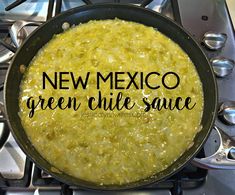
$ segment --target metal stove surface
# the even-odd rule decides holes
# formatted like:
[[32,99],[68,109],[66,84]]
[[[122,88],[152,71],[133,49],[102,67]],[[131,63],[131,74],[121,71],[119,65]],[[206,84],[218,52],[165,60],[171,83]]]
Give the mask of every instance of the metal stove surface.
[[[163,14],[179,22],[201,43],[204,34],[209,31],[227,34],[227,41],[222,49],[213,51],[207,49],[204,44],[202,47],[210,59],[219,56],[235,60],[235,50],[234,31],[228,13],[226,2],[222,0],[200,0],[196,1],[190,0],[178,0],[178,4],[175,4],[176,1],[164,0],[153,0],[147,7]],[[10,24],[16,20],[22,19],[32,21],[46,21],[47,17],[48,0],[29,0],[8,12],[3,9],[15,0],[3,0],[0,5],[0,34],[1,32],[1,24]],[[0,152],[0,172],[4,177],[12,179],[14,184],[14,179],[24,178],[25,174],[24,170],[30,169],[31,164],[19,147],[11,135],[4,147]],[[214,195],[221,194],[235,194],[235,171],[216,170],[210,170],[205,183],[194,189],[190,188],[183,190],[183,194],[193,195],[202,194]],[[37,181],[39,185],[34,185],[31,180],[29,188],[16,187],[3,189],[5,194],[57,194],[61,193],[58,183],[54,185],[52,180],[46,180],[53,183],[48,187],[42,186],[39,179]],[[224,78],[218,78],[219,98],[220,102],[235,100],[235,92],[234,88],[235,82],[235,71]],[[153,194],[168,195],[173,193],[167,188],[148,188],[143,190],[112,193],[113,194]],[[205,146],[206,156],[212,153],[218,148],[218,139],[217,135],[212,133]],[[85,5],[81,0],[68,0],[62,2],[62,11],[78,6]],[[227,125],[217,119],[216,124],[221,127],[231,136],[235,138],[235,127]],[[76,189],[71,192],[74,194],[93,194],[95,193]],[[34,171],[31,173],[38,174],[43,178],[48,177],[48,175],[33,167]],[[0,70],[0,84],[4,79],[6,72],[6,67]],[[140,4],[140,0],[121,1],[123,3],[129,3]],[[118,2],[114,0],[94,0],[93,3],[102,2]],[[1,90],[0,95],[0,101],[3,101],[3,95]],[[0,64],[0,67],[5,67],[7,62]],[[66,185],[62,193],[67,194]],[[5,30],[2,36],[8,36]],[[0,46],[0,56],[1,54],[1,48],[5,49]],[[111,194],[109,193],[102,193],[103,194]],[[53,12],[55,13],[55,7]]]
[[[29,0],[9,11],[5,11],[5,7],[6,7],[13,2],[15,1],[13,0],[2,0],[2,2],[0,5],[0,21],[7,21],[18,20],[23,19],[21,20],[42,21],[46,21],[49,1],[47,0]],[[159,12],[159,11],[163,10],[162,8],[162,4],[164,4],[164,10],[162,14],[167,15],[171,18],[173,18],[172,11],[171,2],[167,0],[153,0],[147,7],[154,10]],[[69,0],[65,1],[62,1],[62,6],[61,11],[64,11],[78,6],[87,5],[81,0]],[[94,3],[130,3],[138,5],[143,1],[141,0],[91,0],[93,4]],[[54,6],[53,13],[55,12],[55,8]]]

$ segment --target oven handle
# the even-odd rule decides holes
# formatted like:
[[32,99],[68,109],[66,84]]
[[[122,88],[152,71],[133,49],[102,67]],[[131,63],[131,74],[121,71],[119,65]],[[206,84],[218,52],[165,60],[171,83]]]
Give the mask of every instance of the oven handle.
[[216,169],[231,170],[235,170],[235,141],[220,128],[216,126],[215,125],[212,129],[218,133],[220,141],[220,145],[218,149],[213,155],[203,158],[194,158],[191,163],[198,167],[206,169]]
[[9,128],[6,117],[5,112],[4,105],[1,101],[0,104],[0,123],[4,123],[3,127],[0,131],[0,151],[1,149],[7,140],[9,136],[10,131]]

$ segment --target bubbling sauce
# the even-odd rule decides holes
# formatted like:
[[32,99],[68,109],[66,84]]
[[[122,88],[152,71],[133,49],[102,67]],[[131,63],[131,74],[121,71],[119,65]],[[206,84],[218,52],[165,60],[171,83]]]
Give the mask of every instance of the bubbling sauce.
[[[184,51],[173,41],[151,27],[136,23],[117,19],[93,21],[73,27],[60,34],[54,36],[38,53],[31,62],[24,74],[20,87],[19,104],[20,108],[19,115],[23,126],[31,142],[43,157],[59,170],[75,177],[102,185],[120,185],[140,180],[148,177],[167,168],[176,160],[192,145],[194,137],[201,128],[200,126],[203,107],[203,96],[202,85],[194,65]],[[87,99],[92,96],[97,97],[98,91],[96,85],[96,72],[108,73],[113,72],[140,72],[147,73],[157,71],[161,74],[171,71],[177,73],[180,78],[179,86],[172,90],[162,87],[154,90],[149,88],[139,89],[132,87],[128,89],[112,90],[108,84],[104,83],[100,87],[103,96],[110,97],[110,93],[114,97],[121,91],[124,96],[129,96],[136,105],[130,110],[119,110],[105,111],[99,108],[94,111],[87,109]],[[70,109],[61,110],[57,109],[52,110],[48,109],[44,110],[37,108],[33,117],[29,118],[29,111],[26,105],[27,97],[59,98],[77,97],[82,104],[77,111]],[[75,89],[70,82],[66,83],[70,89],[54,89],[51,85],[42,90],[42,75],[44,71],[53,78],[54,72],[72,72],[85,77],[87,72],[91,72],[86,90],[79,87]],[[173,98],[179,96],[183,98],[190,96],[196,104],[192,110],[158,110],[151,109],[147,112],[144,111],[143,97],[147,97],[150,102],[156,97],[164,97]],[[175,78],[169,77],[166,82],[171,86],[175,84]],[[128,79],[126,74],[122,76],[124,80]],[[153,82],[161,80],[153,77]],[[124,82],[124,87],[128,84]]]

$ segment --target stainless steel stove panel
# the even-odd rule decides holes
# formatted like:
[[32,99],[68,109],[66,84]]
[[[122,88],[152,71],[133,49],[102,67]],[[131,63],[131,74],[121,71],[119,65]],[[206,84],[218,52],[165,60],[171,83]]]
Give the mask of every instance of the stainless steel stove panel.
[[[46,21],[48,4],[49,0],[29,0],[16,7],[9,11],[5,11],[5,7],[6,7],[13,2],[15,1],[13,0],[2,0],[2,3],[0,3],[0,22],[3,21],[27,20],[32,21],[30,20],[37,21]],[[173,18],[173,16],[171,15],[171,11],[172,13],[171,6],[168,5],[170,4],[168,0],[154,0],[150,5],[149,3],[148,7],[156,11],[161,11],[161,4],[164,3],[165,7],[164,11],[169,17]],[[85,5],[84,1],[78,0],[67,0],[62,2],[62,11],[63,11],[79,6]],[[141,1],[142,0],[121,0],[120,3],[130,3],[138,5]],[[112,3],[117,2],[114,0],[92,0],[93,3]]]
[[[208,50],[206,47],[202,46],[209,59],[219,56],[220,57],[224,57],[230,59],[235,60],[235,45],[234,30],[229,18],[228,12],[226,8],[226,2],[219,0],[199,0],[195,1],[183,0],[178,0],[180,13],[183,26],[192,34],[193,34],[198,41],[200,43],[205,33],[210,31],[224,33],[227,35],[227,40],[224,47],[222,49],[215,51]],[[219,102],[221,103],[227,101],[235,100],[235,69],[230,75],[229,75],[224,78],[218,78],[217,80],[219,96]],[[230,126],[226,125],[217,119],[216,124],[226,131],[230,136],[235,137],[235,126]],[[206,21],[201,18],[206,15],[209,18]],[[197,7],[197,9],[194,8]]]

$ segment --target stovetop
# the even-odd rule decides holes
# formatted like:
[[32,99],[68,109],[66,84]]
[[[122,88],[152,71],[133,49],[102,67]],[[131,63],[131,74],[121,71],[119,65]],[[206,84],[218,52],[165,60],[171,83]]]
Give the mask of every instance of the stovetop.
[[[227,5],[225,1],[221,0],[152,0],[146,7],[162,14],[177,22],[192,34],[201,46],[210,60],[213,61],[213,67],[218,77],[217,81],[219,92],[219,106],[225,102],[231,102],[235,101],[235,92],[234,88],[235,82],[235,71],[230,70],[232,66],[230,66],[235,58],[235,46],[234,31]],[[11,134],[8,141],[0,152],[0,194],[56,194],[60,193],[65,194],[91,194],[95,192],[86,191],[63,184],[53,178],[34,165],[25,155],[16,143]],[[123,192],[125,194],[131,193],[142,194],[158,194],[162,195],[177,194],[231,194],[235,194],[235,188],[232,182],[235,178],[235,171],[208,171],[189,164],[181,171],[167,180],[160,183],[151,185],[139,190]],[[61,6],[59,6],[59,0],[28,0],[8,11],[4,11],[8,5],[14,2],[14,0],[3,0],[0,4],[0,40],[14,47],[14,45],[9,35],[9,29],[14,22],[20,20],[35,21],[44,22],[58,13],[72,8],[78,6],[84,5],[89,1],[75,0],[63,0]],[[0,44],[0,90],[2,88],[5,76],[10,60],[4,60],[13,56],[15,52],[12,52]],[[203,157],[215,152],[219,145],[218,136],[213,132],[204,147],[197,157]],[[235,138],[235,126],[222,121],[218,118],[215,123],[224,130],[231,137]],[[91,0],[92,3],[110,2],[117,3],[130,3],[138,5],[144,1],[138,0]],[[20,33],[20,38],[23,39],[36,27],[29,26],[24,28]],[[0,101],[4,102],[2,89],[0,93]],[[214,46],[221,47],[220,49],[210,48]],[[216,177],[222,177],[221,181]]]

